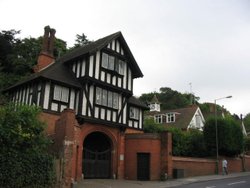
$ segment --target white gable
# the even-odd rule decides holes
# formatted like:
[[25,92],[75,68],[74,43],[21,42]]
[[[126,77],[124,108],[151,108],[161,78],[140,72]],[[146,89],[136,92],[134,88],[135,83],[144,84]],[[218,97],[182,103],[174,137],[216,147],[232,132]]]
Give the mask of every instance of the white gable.
[[198,107],[191,120],[187,128],[188,129],[192,128],[195,129],[203,130],[204,124],[205,124],[205,120],[201,111],[199,107]]

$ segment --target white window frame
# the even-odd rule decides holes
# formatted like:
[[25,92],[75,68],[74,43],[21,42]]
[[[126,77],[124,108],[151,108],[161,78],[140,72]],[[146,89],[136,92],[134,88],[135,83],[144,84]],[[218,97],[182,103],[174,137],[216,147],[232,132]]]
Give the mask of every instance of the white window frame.
[[166,119],[167,123],[170,123],[175,122],[175,113],[168,113],[166,114],[167,118]]
[[154,117],[155,123],[163,123],[163,122],[162,119],[163,121],[162,115],[155,115]]

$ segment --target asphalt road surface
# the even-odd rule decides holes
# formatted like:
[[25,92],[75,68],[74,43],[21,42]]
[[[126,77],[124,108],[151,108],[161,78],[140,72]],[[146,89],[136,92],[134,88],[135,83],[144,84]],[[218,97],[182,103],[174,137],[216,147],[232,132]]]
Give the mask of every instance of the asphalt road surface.
[[214,180],[207,181],[194,183],[186,185],[178,186],[175,188],[250,188],[250,176],[245,176],[241,177],[237,177],[231,178],[226,179]]

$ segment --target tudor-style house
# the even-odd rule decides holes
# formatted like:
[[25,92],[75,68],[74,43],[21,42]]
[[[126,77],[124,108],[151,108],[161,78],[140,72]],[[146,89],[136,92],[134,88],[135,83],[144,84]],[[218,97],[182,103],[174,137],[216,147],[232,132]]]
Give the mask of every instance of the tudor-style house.
[[[13,102],[40,106],[42,110],[41,118],[48,123],[47,132],[54,140],[57,149],[65,148],[58,152],[67,167],[64,171],[64,177],[68,173],[68,183],[72,179],[77,180],[81,178],[124,178],[125,133],[143,133],[143,111],[149,108],[133,96],[133,81],[137,78],[144,77],[121,32],[118,32],[76,49],[63,56],[58,59],[54,58],[53,53],[55,34],[55,30],[46,25],[45,29],[42,50],[38,58],[37,64],[34,68],[34,73],[28,78],[17,83],[6,90]],[[72,151],[70,159],[68,151]],[[65,160],[67,156],[70,160]]]
[[183,108],[176,109],[170,110],[161,110],[160,107],[160,103],[157,98],[155,94],[149,105],[150,109],[151,110],[147,113],[147,117],[149,117],[153,118],[155,122],[167,127],[173,127],[178,128],[182,130],[194,129],[203,130],[205,120],[202,113],[200,109],[197,105],[191,105],[187,107]]

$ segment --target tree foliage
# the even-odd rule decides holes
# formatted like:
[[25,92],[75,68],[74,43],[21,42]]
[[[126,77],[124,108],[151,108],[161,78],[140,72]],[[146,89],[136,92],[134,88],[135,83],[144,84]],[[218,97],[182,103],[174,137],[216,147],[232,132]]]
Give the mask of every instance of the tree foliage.
[[167,128],[160,124],[155,123],[153,118],[146,118],[144,122],[144,131],[148,133],[160,133],[164,131],[168,131],[172,133],[172,139],[173,155],[176,156],[202,157],[208,155],[206,149],[203,134],[201,131],[192,129],[186,132],[187,131],[182,131],[181,129],[170,127],[172,128]]
[[167,130],[167,129],[160,124],[156,123],[155,123],[153,118],[146,118],[144,121],[144,132],[149,133],[160,133]]
[[181,129],[175,128],[168,128],[168,132],[169,131],[172,133],[172,137],[173,155],[176,156],[198,157],[201,157],[208,156],[208,152],[207,152],[204,140],[203,133],[200,131],[195,129],[191,129],[188,131],[182,131]]
[[[160,87],[160,92],[145,93],[140,96],[140,100],[145,102],[148,103],[152,100],[153,96],[156,95],[161,104],[161,108],[162,110],[173,109],[182,108],[187,106],[192,103],[196,103],[198,102],[199,98],[194,96],[191,94],[184,93],[184,94],[181,93],[170,88],[166,87],[162,87],[161,89]],[[191,101],[192,98],[192,102]]]
[[9,105],[0,107],[0,181],[0,187],[45,187],[53,184],[55,177],[53,161],[53,157],[48,154],[47,149],[50,142],[44,134],[44,124],[38,120],[38,116],[41,111],[36,107],[33,106]]
[[244,124],[247,132],[250,132],[250,113],[249,113],[245,116],[244,120]]
[[[12,30],[8,31],[1,31],[0,34],[0,90],[7,87],[12,85],[24,77],[30,75],[33,71],[33,66],[37,63],[37,59],[41,49],[43,37],[33,38],[32,37],[28,38],[21,39],[16,36],[21,33],[19,32],[21,31]],[[55,39],[55,46],[54,55],[56,58],[64,54],[67,50],[66,46],[66,42],[60,39]]]
[[87,36],[83,33],[81,35],[77,34],[76,36],[75,43],[73,47],[73,49],[76,48],[86,45],[92,42],[88,39],[87,40]]
[[[219,155],[233,156],[237,155],[241,153],[243,149],[243,136],[242,131],[240,125],[237,124],[236,121],[231,118],[227,117],[228,118],[218,118],[217,121],[218,144],[218,149]],[[211,118],[206,121],[204,128],[204,137],[207,149],[211,152],[211,156],[216,154],[216,131],[215,118]]]

